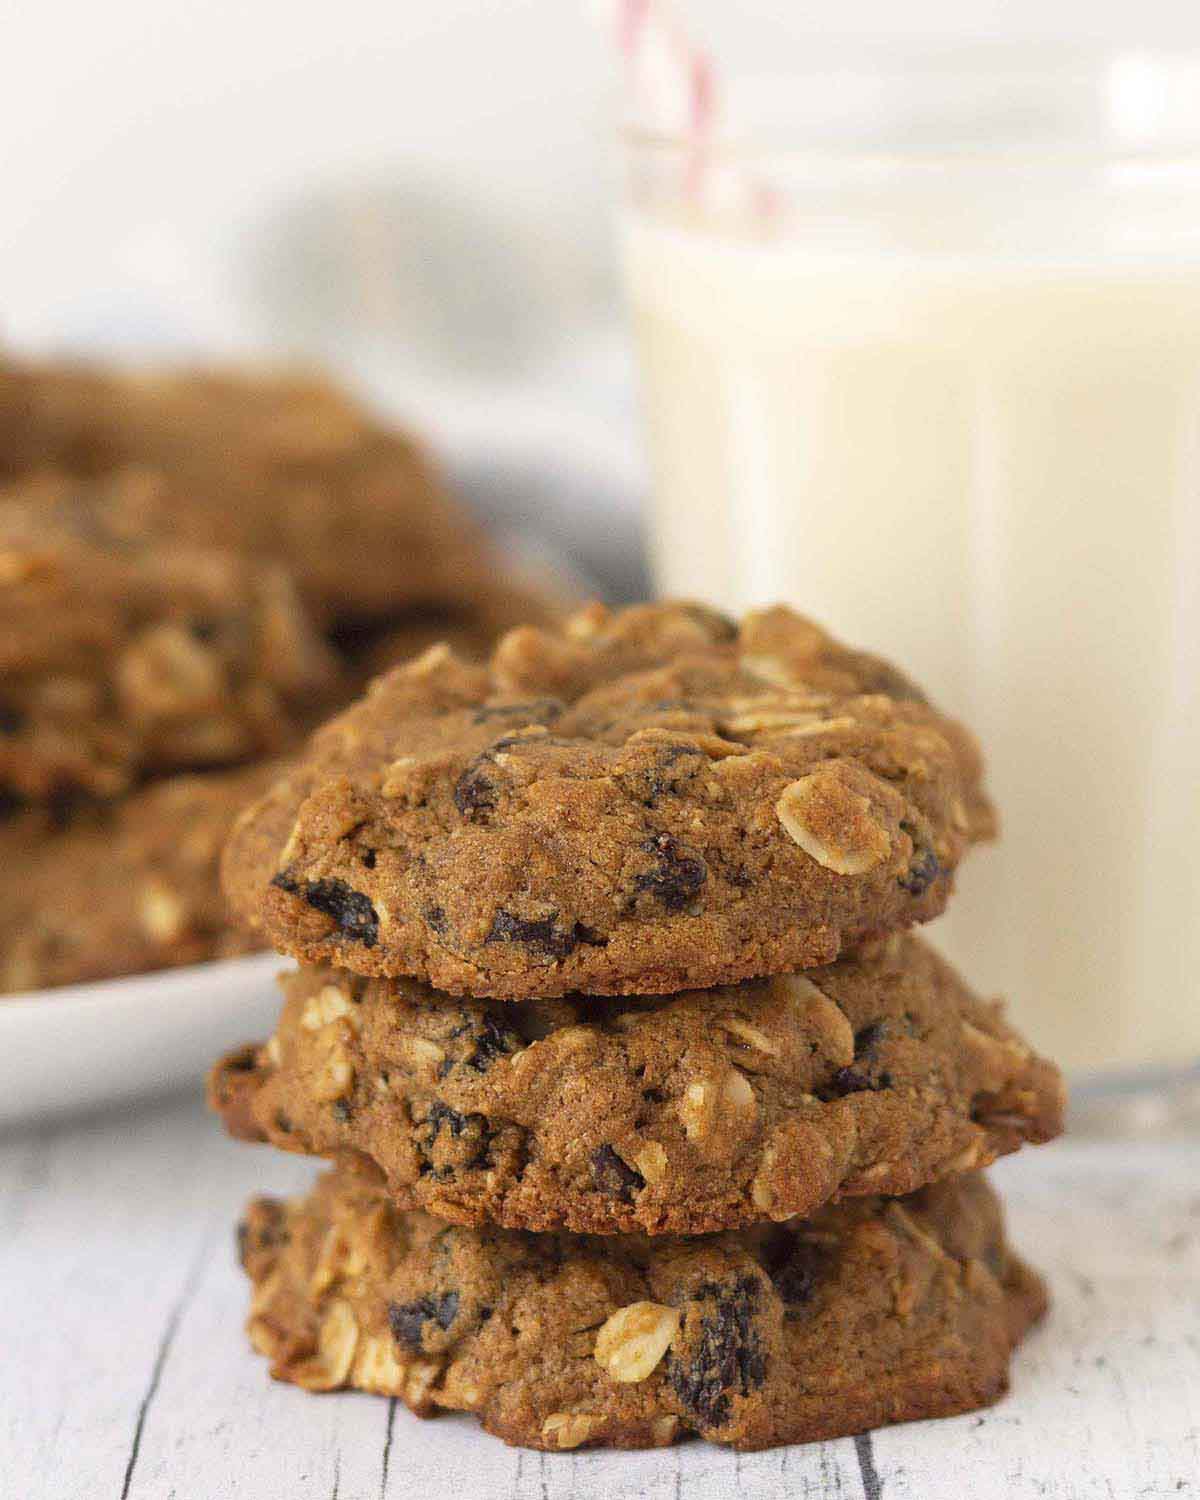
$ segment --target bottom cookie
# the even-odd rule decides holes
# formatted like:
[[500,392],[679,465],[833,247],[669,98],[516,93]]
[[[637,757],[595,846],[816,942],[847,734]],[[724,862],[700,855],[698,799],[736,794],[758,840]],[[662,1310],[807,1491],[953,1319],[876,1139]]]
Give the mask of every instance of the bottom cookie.
[[475,1412],[487,1430],[511,1443],[548,1450],[600,1445],[629,1448],[663,1446],[691,1432],[741,1450],[834,1438],[888,1423],[960,1413],[992,1402],[1006,1390],[1011,1349],[1046,1307],[1044,1285],[1006,1246],[999,1203],[981,1174],[955,1177],[903,1199],[861,1198],[825,1209],[812,1218],[705,1237],[581,1236],[464,1228],[390,1206],[378,1177],[354,1165],[324,1176],[305,1200],[255,1199],[238,1231],[241,1259],[255,1287],[247,1331],[277,1377],[316,1391],[352,1387],[400,1398],[420,1416],[442,1408]]

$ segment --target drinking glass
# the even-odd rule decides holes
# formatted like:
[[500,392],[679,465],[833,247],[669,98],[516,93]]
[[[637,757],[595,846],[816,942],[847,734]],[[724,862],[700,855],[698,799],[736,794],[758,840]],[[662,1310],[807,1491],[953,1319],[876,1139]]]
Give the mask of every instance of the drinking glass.
[[983,740],[1003,838],[966,861],[951,911],[932,934],[980,988],[1004,993],[1030,1038],[1075,1070],[1184,1069],[1200,1056],[1200,56],[960,49],[856,56],[777,79],[731,78],[722,132],[706,143],[631,127],[625,138],[622,241],[652,462],[651,549],[659,591],[700,597],[735,611],[781,599],[813,615],[849,641],[893,657]]

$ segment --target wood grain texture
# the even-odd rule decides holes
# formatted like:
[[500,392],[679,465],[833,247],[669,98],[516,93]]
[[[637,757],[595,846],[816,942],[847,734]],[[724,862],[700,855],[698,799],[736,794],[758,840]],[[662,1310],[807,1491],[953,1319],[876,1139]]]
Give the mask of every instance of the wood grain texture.
[[246,1285],[234,1262],[231,1231],[244,1199],[257,1191],[295,1192],[314,1174],[312,1164],[227,1142],[191,1099],[0,1138],[0,1497],[4,1500],[566,1500],[785,1500],[960,1500],[1089,1500],[1092,1496],[1173,1500],[1200,1493],[1200,1184],[1194,1141],[1131,1145],[1068,1142],[1007,1161],[993,1175],[1006,1197],[1014,1241],[1051,1278],[1055,1310],[1015,1361],[1013,1395],[987,1413],[878,1431],[866,1438],[739,1456],[699,1442],[660,1452],[540,1454],[507,1449],[458,1416],[423,1423],[383,1399],[352,1395],[316,1397],[271,1382],[243,1339]]

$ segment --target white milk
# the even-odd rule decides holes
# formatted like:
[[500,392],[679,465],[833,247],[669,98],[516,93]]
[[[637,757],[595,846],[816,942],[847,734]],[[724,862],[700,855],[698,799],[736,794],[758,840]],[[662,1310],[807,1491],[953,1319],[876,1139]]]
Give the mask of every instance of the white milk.
[[966,861],[952,909],[933,934],[980,989],[1007,994],[1016,1018],[1038,1044],[1072,1067],[1184,1064],[1200,1057],[1200,248],[1171,233],[1091,254],[1012,256],[858,248],[832,255],[791,234],[769,240],[673,226],[643,213],[629,221],[624,242],[653,459],[652,547],[661,591],[702,597],[735,610],[780,599],[793,603],[849,639],[894,658],[982,737],[1004,839]]

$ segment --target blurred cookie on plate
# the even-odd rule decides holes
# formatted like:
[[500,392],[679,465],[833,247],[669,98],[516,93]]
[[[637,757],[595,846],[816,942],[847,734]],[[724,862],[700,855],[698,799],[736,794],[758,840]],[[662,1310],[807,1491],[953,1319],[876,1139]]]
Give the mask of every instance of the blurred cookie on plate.
[[19,813],[0,826],[0,993],[13,993],[161,969],[253,952],[263,943],[233,922],[218,889],[217,868],[221,847],[239,810],[279,773],[275,763],[262,763],[235,771],[167,778],[113,804],[78,809],[70,826],[56,831],[41,811]]
[[133,468],[154,476],[137,491],[123,491],[129,527],[188,545],[221,547],[283,563],[291,571],[307,604],[322,622],[367,619],[382,621],[416,607],[470,602],[492,578],[497,561],[481,530],[450,497],[426,452],[404,432],[388,426],[335,386],[314,375],[213,369],[128,374],[85,365],[9,363],[0,363],[0,475],[18,476],[47,467],[78,478]]
[[0,789],[29,802],[71,795],[113,797],[146,773],[232,764],[283,750],[306,722],[336,701],[338,670],[335,656],[310,622],[289,575],[282,567],[220,549],[152,538],[128,523],[126,500],[141,488],[137,475],[129,471],[92,481],[44,477],[15,484],[0,495]]

